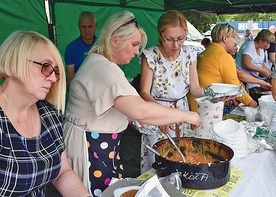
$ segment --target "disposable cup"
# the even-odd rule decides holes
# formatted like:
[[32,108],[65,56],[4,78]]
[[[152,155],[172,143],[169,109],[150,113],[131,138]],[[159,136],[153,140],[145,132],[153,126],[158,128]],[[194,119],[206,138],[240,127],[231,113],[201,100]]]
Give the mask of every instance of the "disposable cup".
[[249,107],[245,107],[244,110],[246,121],[249,123],[255,122],[256,117],[257,113],[257,108]]

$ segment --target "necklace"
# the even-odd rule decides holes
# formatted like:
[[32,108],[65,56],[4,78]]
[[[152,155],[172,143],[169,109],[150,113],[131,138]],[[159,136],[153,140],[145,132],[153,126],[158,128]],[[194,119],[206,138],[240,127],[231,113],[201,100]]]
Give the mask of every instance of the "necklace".
[[31,134],[22,122],[21,120],[15,112],[15,111],[12,106],[6,95],[5,95],[3,91],[2,92],[2,93],[5,99],[11,110],[16,118],[18,123],[21,123],[19,124],[23,126],[21,127],[33,138],[35,138],[34,133],[34,121],[33,112],[31,116],[32,120],[32,126],[33,134]]

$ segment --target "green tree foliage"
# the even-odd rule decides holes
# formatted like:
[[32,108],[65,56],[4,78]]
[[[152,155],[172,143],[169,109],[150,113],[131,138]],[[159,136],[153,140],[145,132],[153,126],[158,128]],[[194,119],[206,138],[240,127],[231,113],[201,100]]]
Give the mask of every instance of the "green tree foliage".
[[227,21],[231,22],[236,21],[245,21],[249,20],[258,21],[275,21],[276,19],[276,14],[274,13],[249,13],[247,14],[238,14],[228,15],[224,15],[227,20]]
[[189,10],[183,10],[181,12],[189,22],[195,26],[201,33],[205,32],[210,29],[211,24],[214,24],[219,21],[225,21],[229,22],[240,21],[246,21],[250,20],[257,21],[276,21],[276,13],[256,13],[236,14],[231,14],[220,15],[218,16],[214,14],[209,14],[201,12]]
[[217,16],[214,14],[208,14],[200,12],[195,11],[191,11],[189,10],[187,11],[182,11],[182,13],[189,22],[195,26],[195,28],[197,28],[200,33],[204,32],[210,29],[211,24],[213,24],[217,22]]

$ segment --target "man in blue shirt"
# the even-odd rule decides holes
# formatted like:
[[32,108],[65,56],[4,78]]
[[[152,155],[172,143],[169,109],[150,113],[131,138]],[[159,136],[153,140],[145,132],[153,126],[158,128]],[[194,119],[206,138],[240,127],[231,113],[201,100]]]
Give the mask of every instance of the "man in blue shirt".
[[70,83],[72,79],[82,63],[91,47],[95,42],[96,40],[96,36],[94,35],[97,25],[96,19],[93,13],[91,12],[86,11],[81,13],[79,18],[78,25],[80,33],[80,36],[68,44],[65,51],[65,61],[67,69],[67,87],[69,88]]

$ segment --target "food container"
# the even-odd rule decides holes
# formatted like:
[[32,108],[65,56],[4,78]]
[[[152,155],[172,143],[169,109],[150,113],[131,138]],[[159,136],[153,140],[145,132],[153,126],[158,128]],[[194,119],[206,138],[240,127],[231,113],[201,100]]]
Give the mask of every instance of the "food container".
[[211,132],[210,134],[210,129],[212,129],[212,126],[221,121],[222,121],[223,113],[224,102],[221,101],[216,103],[212,103],[209,101],[202,101],[204,102],[199,102],[198,105],[197,113],[198,113],[202,121],[202,124],[198,127],[195,129],[195,133],[196,137],[208,139],[211,139],[212,137]]
[[[157,174],[160,176],[167,176],[174,172],[178,172],[180,176],[182,183],[183,188],[206,189],[213,189],[221,186],[228,182],[230,177],[230,161],[233,157],[234,153],[231,148],[221,143],[208,139],[199,138],[191,137],[182,137],[178,139],[174,138],[174,139],[182,152],[185,155],[186,163],[180,162],[182,161],[181,156],[177,155],[177,151],[176,151],[168,140],[169,139],[162,140],[154,144],[153,148],[157,150],[162,156],[156,156],[156,162],[153,163],[152,167],[157,170]],[[193,163],[198,161],[201,161],[201,163]],[[192,157],[193,161],[190,161]]]
[[240,87],[240,86],[235,85],[233,84],[217,83],[212,83],[210,87],[211,87],[214,92],[219,94],[232,95],[234,93],[238,92]]

